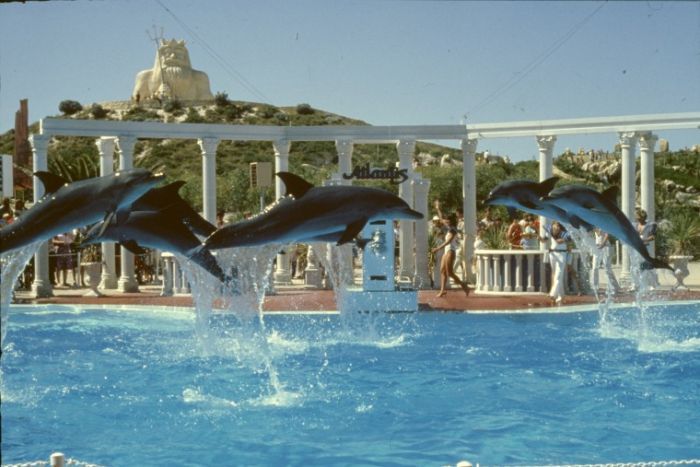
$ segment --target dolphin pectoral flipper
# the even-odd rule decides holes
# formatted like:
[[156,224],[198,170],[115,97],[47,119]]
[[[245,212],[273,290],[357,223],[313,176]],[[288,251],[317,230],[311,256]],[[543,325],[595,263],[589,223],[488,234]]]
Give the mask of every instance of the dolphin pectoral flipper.
[[312,184],[300,177],[294,174],[287,172],[278,172],[276,175],[282,180],[285,185],[287,194],[291,194],[295,199],[299,199],[309,190],[314,187]]
[[521,205],[528,208],[528,209],[535,210],[541,210],[541,207],[538,205],[528,200],[524,200],[520,202]]
[[44,186],[44,190],[46,194],[54,193],[60,188],[68,183],[63,177],[44,171],[38,171],[33,174],[41,181]]
[[363,217],[347,225],[346,229],[342,234],[340,238],[337,242],[337,245],[341,245],[353,241],[357,235],[358,235],[365,225],[368,219]]
[[106,214],[104,219],[100,225],[99,226],[99,230],[97,234],[94,236],[99,237],[100,237],[104,235],[111,222],[116,218],[116,212],[112,211]]
[[119,244],[130,252],[136,255],[141,255],[145,253],[145,250],[141,247],[138,244],[135,240],[131,239],[130,240],[120,241]]
[[583,227],[586,231],[590,231],[593,230],[593,226],[582,220],[582,219],[575,215],[571,215],[567,218],[570,222],[570,223],[574,228],[578,229]]

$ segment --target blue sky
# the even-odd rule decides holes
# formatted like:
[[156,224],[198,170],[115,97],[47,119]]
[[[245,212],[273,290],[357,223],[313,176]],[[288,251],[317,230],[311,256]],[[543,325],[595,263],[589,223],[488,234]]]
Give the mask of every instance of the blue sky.
[[[622,115],[700,111],[700,2],[507,2],[324,0],[273,1],[199,1],[186,0],[67,1],[0,4],[0,131],[5,132],[14,125],[14,114],[20,98],[29,98],[30,121],[58,113],[58,103],[68,98],[84,103],[129,99],[137,71],[152,67],[154,58],[153,27],[167,38],[186,39],[194,68],[208,72],[213,92],[225,91],[234,100],[264,101],[282,107],[306,102],[314,107],[381,125],[481,123]],[[509,155],[515,160],[531,159],[538,151],[533,138],[482,140],[477,150]],[[560,137],[554,152],[570,148],[612,149],[616,134],[580,137]],[[659,136],[670,140],[672,149],[700,144],[700,130],[662,131]]]

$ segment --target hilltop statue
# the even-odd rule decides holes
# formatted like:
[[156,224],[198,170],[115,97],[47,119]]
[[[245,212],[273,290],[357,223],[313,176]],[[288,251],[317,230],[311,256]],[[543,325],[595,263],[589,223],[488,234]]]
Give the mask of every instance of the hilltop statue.
[[183,101],[196,101],[213,100],[208,77],[206,73],[193,69],[190,61],[189,54],[184,41],[168,40],[161,39],[157,53],[155,63],[152,69],[139,72],[136,77],[135,86],[131,98],[136,101],[151,99],[161,100],[166,99],[175,99]]

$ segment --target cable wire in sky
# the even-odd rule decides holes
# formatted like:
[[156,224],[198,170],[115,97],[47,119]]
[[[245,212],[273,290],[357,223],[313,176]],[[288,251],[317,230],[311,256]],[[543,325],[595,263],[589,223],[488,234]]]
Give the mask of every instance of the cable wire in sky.
[[239,72],[223,57],[214,49],[191,28],[172,11],[163,4],[161,0],[155,0],[194,40],[200,43],[208,54],[233,78],[237,81],[249,92],[258,98],[261,102],[270,103],[270,100],[253,84],[249,81]]
[[573,26],[570,30],[534,59],[520,71],[516,73],[507,81],[488,95],[467,112],[468,115],[475,113],[494,101],[500,97],[516,85],[543,63],[570,39],[592,18],[604,7],[608,0],[605,0],[589,14]]

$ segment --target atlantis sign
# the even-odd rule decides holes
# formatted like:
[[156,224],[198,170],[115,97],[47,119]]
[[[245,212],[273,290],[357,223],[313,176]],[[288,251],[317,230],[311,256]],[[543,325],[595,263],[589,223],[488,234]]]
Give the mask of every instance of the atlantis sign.
[[342,174],[343,178],[347,180],[351,179],[366,180],[388,180],[394,184],[399,184],[405,182],[408,178],[408,169],[398,169],[395,167],[390,167],[386,169],[371,169],[368,162],[365,166],[355,166],[351,174],[344,173]]

